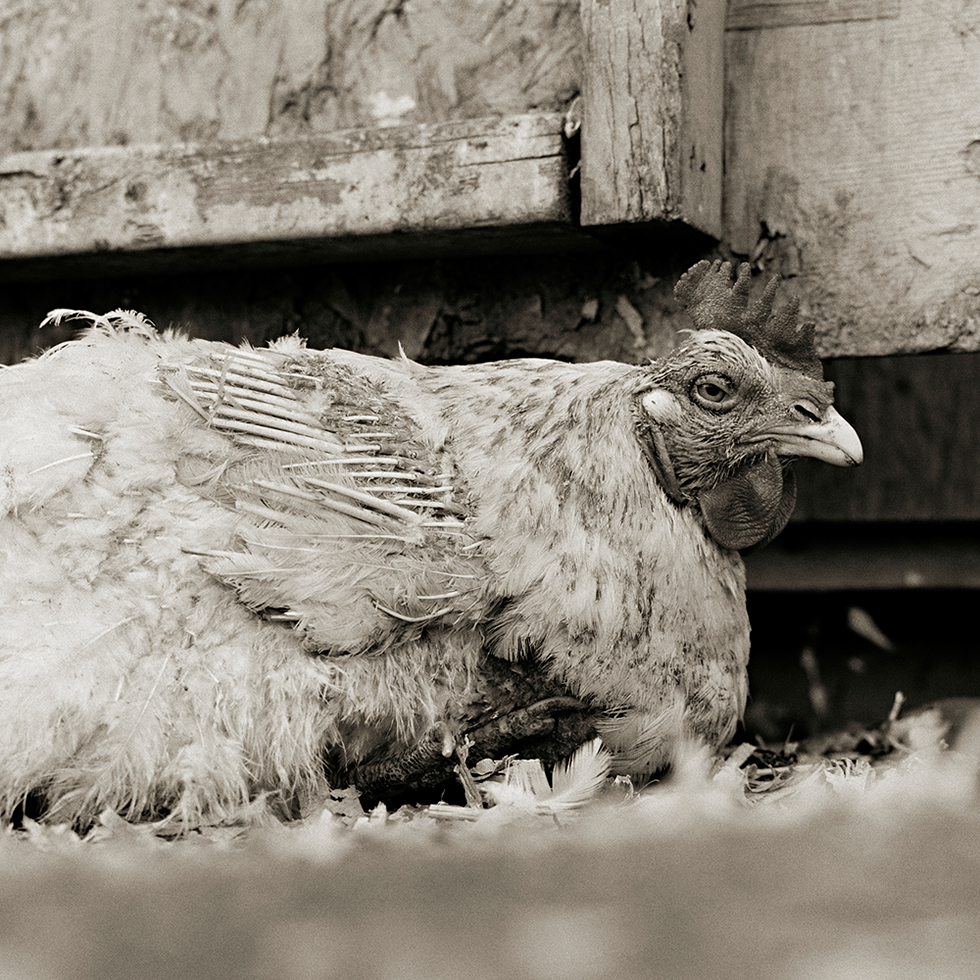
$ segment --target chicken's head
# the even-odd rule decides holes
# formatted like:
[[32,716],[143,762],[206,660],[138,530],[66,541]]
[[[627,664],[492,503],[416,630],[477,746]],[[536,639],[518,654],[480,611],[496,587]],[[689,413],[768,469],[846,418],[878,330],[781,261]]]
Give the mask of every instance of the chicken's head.
[[813,323],[798,323],[798,309],[794,302],[773,314],[776,279],[771,280],[758,304],[749,309],[750,271],[744,263],[732,288],[730,264],[704,261],[692,268],[678,283],[676,293],[696,324],[689,340],[670,355],[654,363],[650,383],[636,394],[641,440],[662,487],[678,505],[697,503],[713,538],[724,547],[741,549],[767,542],[786,526],[795,504],[796,490],[789,462],[797,456],[810,456],[836,465],[851,466],[863,461],[862,445],[855,431],[833,407],[833,383],[826,382],[813,344]]

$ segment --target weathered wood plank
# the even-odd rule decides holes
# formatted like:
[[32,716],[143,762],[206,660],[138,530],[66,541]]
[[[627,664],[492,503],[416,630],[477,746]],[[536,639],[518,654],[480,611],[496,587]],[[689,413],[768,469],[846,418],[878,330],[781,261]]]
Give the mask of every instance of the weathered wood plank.
[[768,547],[746,557],[747,588],[753,591],[782,592],[925,589],[980,589],[980,538],[976,524],[796,525],[792,525]]
[[[11,154],[0,160],[0,262],[58,257],[249,245],[294,245],[292,261],[302,261],[301,243],[319,242],[318,257],[329,257],[331,240],[337,239],[337,255],[348,257],[352,241],[379,240],[382,254],[391,254],[394,236],[410,250],[413,236],[457,232],[483,234],[530,227],[564,231],[575,238],[560,115],[550,113],[422,126],[384,128],[298,138],[206,145],[127,147]],[[465,241],[449,236],[444,247],[465,250]],[[369,245],[355,254],[371,254]]]
[[858,22],[727,31],[725,238],[735,253],[750,257],[760,268],[789,276],[805,312],[818,320],[818,343],[826,356],[980,349],[980,147],[980,6],[960,0],[903,0],[898,15]]
[[724,1],[654,0],[581,0],[585,44],[581,176],[583,226],[602,226],[677,219],[718,238],[721,234]]

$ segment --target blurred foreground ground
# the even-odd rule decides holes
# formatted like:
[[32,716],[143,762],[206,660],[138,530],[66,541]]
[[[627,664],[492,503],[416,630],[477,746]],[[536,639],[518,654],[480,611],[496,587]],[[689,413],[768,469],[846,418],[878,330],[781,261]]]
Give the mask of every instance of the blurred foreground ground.
[[698,980],[939,978],[957,980],[980,976],[980,829],[975,752],[941,751],[927,732],[912,732],[909,747],[874,769],[862,761],[799,765],[773,792],[750,793],[735,756],[724,763],[694,752],[671,779],[637,793],[613,784],[580,811],[547,814],[516,805],[481,811],[403,811],[346,818],[326,811],[293,825],[272,824],[166,842],[108,815],[84,843],[67,831],[33,826],[0,839],[0,978],[233,978],[237,980],[519,978],[603,980],[657,977]]
[[[488,810],[437,806],[362,814],[354,794],[335,793],[321,810],[287,826],[258,813],[256,826],[219,828],[169,842],[108,812],[83,841],[67,827],[0,831],[0,980],[163,980],[314,980],[460,980],[629,980],[654,977],[670,980],[893,980],[971,980],[980,975],[980,721],[950,729],[942,714],[915,715],[914,706],[937,698],[980,695],[980,674],[968,592],[749,594],[753,626],[752,691],[742,744],[717,757],[693,748],[670,777],[643,788],[606,779],[596,797],[582,807],[557,810],[520,794]],[[884,725],[898,690],[908,699],[897,723]],[[787,752],[752,752],[757,741]]]

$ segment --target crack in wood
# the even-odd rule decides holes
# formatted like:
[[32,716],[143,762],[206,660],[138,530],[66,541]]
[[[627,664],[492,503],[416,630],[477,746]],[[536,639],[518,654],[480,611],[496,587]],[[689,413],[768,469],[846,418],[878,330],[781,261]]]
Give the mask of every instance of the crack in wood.
[[[367,254],[375,237],[379,254],[388,254],[401,238],[401,248],[449,248],[430,238],[433,232],[457,232],[456,248],[466,246],[462,236],[474,231],[473,247],[482,252],[488,247],[487,229],[524,238],[547,226],[548,247],[563,228],[577,245],[580,237],[571,211],[560,114],[536,113],[513,117],[470,120],[272,140],[265,138],[233,144],[93,148],[69,153],[29,152],[0,157],[0,260],[35,260],[92,254],[94,249],[118,253],[197,248],[221,248],[258,243],[303,248],[301,242],[313,243],[319,253],[349,254],[354,237],[365,241],[360,248]],[[405,234],[415,235],[414,247]]]
[[732,0],[727,16],[726,30],[747,30],[772,27],[813,25],[830,23],[898,18],[900,11],[900,0]]

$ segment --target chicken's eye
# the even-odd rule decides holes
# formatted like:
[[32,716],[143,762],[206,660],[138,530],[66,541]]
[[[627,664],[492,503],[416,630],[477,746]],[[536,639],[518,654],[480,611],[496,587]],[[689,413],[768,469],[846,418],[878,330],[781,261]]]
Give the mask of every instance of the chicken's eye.
[[733,386],[727,379],[715,376],[697,378],[691,390],[692,398],[704,407],[715,410],[727,410],[734,406],[735,398]]
[[698,391],[701,397],[708,401],[718,403],[724,400],[728,393],[721,386],[711,383],[706,383],[698,386]]

